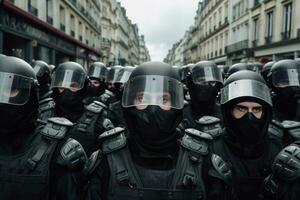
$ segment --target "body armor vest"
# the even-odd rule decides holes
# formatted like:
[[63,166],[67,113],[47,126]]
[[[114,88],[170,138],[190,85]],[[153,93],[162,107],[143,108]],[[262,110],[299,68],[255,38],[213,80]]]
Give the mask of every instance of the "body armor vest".
[[208,152],[207,140],[211,140],[213,138],[205,133],[199,134],[199,131],[190,129],[186,133],[182,139],[176,166],[174,169],[168,170],[155,170],[141,167],[136,165],[132,159],[130,151],[126,143],[126,138],[124,132],[111,130],[109,134],[103,134],[101,139],[105,139],[102,145],[102,151],[106,156],[109,164],[110,172],[110,184],[108,195],[108,199],[120,199],[124,200],[129,199],[154,199],[163,200],[174,199],[178,200],[182,199],[206,199],[206,194],[202,177],[202,171],[203,161]]
[[19,199],[26,200],[46,200],[50,199],[50,166],[55,151],[59,141],[64,138],[68,126],[61,123],[57,120],[53,118],[54,120],[50,119],[46,126],[42,128],[37,128],[33,141],[23,153],[11,156],[0,156],[0,199],[19,200]]
[[76,140],[82,145],[88,156],[91,155],[92,152],[96,151],[98,147],[97,143],[97,139],[98,135],[96,134],[102,134],[100,133],[96,133],[95,131],[95,127],[98,120],[103,112],[103,109],[107,107],[102,103],[97,101],[96,101],[85,107],[85,111],[77,122],[77,124],[72,128],[71,133],[71,138],[75,139]]
[[39,112],[38,121],[43,124],[46,124],[48,118],[54,117],[55,113],[55,103],[52,98],[48,98],[41,100],[39,103]]
[[226,189],[231,191],[227,191],[229,199],[253,200],[257,199],[261,199],[262,193],[261,195],[263,181],[271,172],[271,167],[274,159],[277,154],[280,150],[280,148],[271,142],[268,143],[268,147],[264,155],[259,158],[246,160],[247,159],[240,158],[233,154],[224,141],[220,139],[213,143],[212,148],[213,153],[217,154],[221,157],[230,165],[233,172],[234,173],[232,181],[230,184],[232,187]]

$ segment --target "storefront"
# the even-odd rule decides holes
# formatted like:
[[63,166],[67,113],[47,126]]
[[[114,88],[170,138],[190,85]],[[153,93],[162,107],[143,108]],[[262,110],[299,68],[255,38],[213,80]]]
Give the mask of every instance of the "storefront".
[[[45,22],[16,6],[8,1],[3,1],[0,8],[0,53],[19,57],[31,63],[34,60],[43,60],[47,63],[57,65],[62,62],[69,61],[73,61],[77,62],[79,60],[83,65],[87,66],[89,62],[92,62],[92,58],[96,61],[100,59],[100,55],[98,52],[70,36],[52,26],[52,25]],[[93,57],[89,56],[89,54],[94,55]]]

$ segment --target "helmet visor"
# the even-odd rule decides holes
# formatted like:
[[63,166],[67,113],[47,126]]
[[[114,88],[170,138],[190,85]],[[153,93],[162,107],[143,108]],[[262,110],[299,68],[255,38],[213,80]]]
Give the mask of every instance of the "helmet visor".
[[232,100],[242,97],[253,97],[261,100],[272,106],[272,102],[269,90],[267,86],[265,84],[255,80],[243,79],[245,80],[239,80],[232,82],[224,87],[221,91],[221,104],[224,104]]
[[172,108],[178,109],[182,109],[184,105],[183,87],[181,82],[175,79],[169,77],[154,75],[149,75],[145,76],[138,76],[129,81],[125,84],[124,91],[122,99],[122,107],[131,107],[136,106],[137,109],[145,109],[149,105],[158,105],[163,109],[168,110]]
[[296,86],[300,86],[300,79],[299,77],[300,73],[300,69],[287,69],[283,70],[278,70],[272,73],[272,82],[275,87],[279,87]]
[[84,73],[78,71],[68,70],[57,70],[53,75],[52,81],[51,84],[51,88],[67,88],[72,90],[73,91],[79,90],[83,88],[84,86],[85,81],[86,77]]
[[46,70],[42,67],[39,65],[35,65],[33,68],[34,71],[37,77],[42,77],[46,72]]
[[121,69],[116,77],[115,82],[122,83],[126,83],[128,81],[130,74],[131,76],[132,71],[127,71],[129,70],[122,69],[122,71]]
[[101,80],[105,80],[107,75],[107,69],[104,67],[98,67],[92,66],[89,68],[88,75],[88,76],[93,78],[97,78]]
[[8,73],[1,72],[0,75],[0,103],[4,103],[14,105],[24,105],[30,98],[30,91],[33,80],[19,75]]
[[107,76],[107,82],[114,83],[116,82],[117,78],[119,75],[120,70],[122,70],[122,68],[113,68],[109,70]]
[[203,67],[205,68],[194,67],[192,71],[192,79],[194,83],[195,84],[202,85],[208,82],[218,82],[222,83],[222,75],[219,69],[215,67]]

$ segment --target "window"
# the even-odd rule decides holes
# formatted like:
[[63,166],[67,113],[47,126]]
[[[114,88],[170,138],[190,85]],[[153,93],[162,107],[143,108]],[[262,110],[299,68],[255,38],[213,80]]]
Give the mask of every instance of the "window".
[[75,34],[75,30],[74,32],[75,28],[75,18],[71,13],[70,18],[70,26],[71,36],[73,36],[74,38]]
[[283,31],[282,35],[283,39],[286,39],[290,38],[291,30],[292,11],[292,3],[288,4],[284,6],[283,19]]
[[266,35],[266,43],[270,43],[272,39],[273,31],[273,11],[269,12],[267,14],[267,18],[266,22],[267,20]]
[[60,6],[60,29],[64,31],[65,31],[65,11],[64,7]]
[[83,28],[82,30],[83,26],[82,28],[82,23],[80,20],[79,23],[78,30],[79,40],[82,41],[82,32]]
[[253,36],[253,41],[257,41],[259,36],[259,20],[257,17],[255,20],[254,18],[253,25],[254,29]]
[[47,0],[46,3],[46,14],[47,22],[51,24],[53,24],[53,1],[51,0]]
[[37,4],[37,0],[28,0],[27,4],[28,2],[28,11],[32,14],[36,16],[38,16]]

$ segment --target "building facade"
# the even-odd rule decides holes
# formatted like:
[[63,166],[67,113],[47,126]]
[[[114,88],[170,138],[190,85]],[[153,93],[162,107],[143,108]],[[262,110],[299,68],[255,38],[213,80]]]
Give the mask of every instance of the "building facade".
[[79,1],[73,0],[47,0],[46,2],[29,0],[20,1],[16,0],[4,0],[1,2],[0,31],[0,52],[7,55],[11,55],[19,57],[29,62],[39,59],[43,60],[51,64],[57,65],[62,62],[67,61],[76,61],[86,67],[92,62],[99,60],[101,55],[100,50],[100,39],[101,27],[98,21],[100,14],[100,0],[89,1],[83,0]]
[[147,47],[146,46],[145,39],[144,35],[140,35],[139,40],[139,63],[143,63],[151,60],[149,52]]

